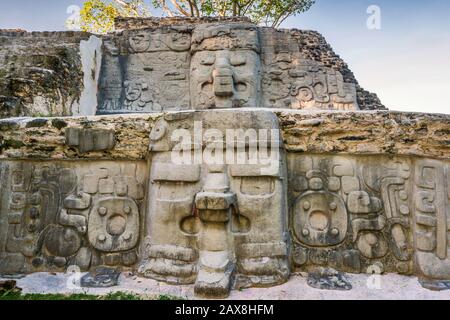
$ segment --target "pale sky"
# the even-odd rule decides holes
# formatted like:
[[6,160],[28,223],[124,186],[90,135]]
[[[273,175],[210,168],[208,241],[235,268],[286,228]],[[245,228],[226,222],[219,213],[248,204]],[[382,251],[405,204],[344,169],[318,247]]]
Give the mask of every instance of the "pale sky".
[[[367,90],[377,93],[385,105],[392,110],[443,113],[450,114],[450,17],[450,0],[316,0],[316,3],[309,12],[288,19],[281,27],[316,30],[323,34],[335,50],[348,64],[362,86]],[[0,28],[22,28],[28,30],[65,30],[65,21],[69,15],[66,11],[70,5],[82,5],[83,0],[0,0]],[[366,9],[371,5],[377,5],[381,11],[381,30],[369,30],[366,23],[369,16]]]

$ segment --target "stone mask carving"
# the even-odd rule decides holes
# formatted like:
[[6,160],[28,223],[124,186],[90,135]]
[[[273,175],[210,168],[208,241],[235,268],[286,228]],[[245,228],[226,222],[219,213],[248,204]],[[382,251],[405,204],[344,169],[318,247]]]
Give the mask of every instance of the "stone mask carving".
[[200,109],[250,107],[257,105],[258,82],[257,76],[259,67],[259,57],[255,52],[249,51],[234,51],[223,50],[219,51],[205,51],[196,53],[192,59],[191,78],[192,105]]
[[243,107],[257,107],[260,82],[259,76],[260,72],[259,42],[256,31],[247,25],[237,25],[224,27],[213,25],[200,28],[194,31],[193,40],[191,66],[191,104],[196,109],[228,108]]
[[[171,159],[171,152],[174,146],[169,140],[173,131],[178,128],[192,129],[195,116],[201,117],[202,113],[173,117],[169,115],[159,121],[152,130],[150,149],[153,153],[149,194],[149,219],[147,224],[148,236],[145,248],[144,260],[139,270],[144,276],[177,284],[195,283],[195,293],[205,296],[226,297],[233,283],[233,275],[236,275],[235,287],[247,287],[257,284],[280,283],[284,282],[289,273],[287,262],[287,247],[283,241],[285,225],[284,184],[284,161],[281,155],[274,171],[266,172],[258,165],[222,164],[175,164]],[[237,125],[244,128],[253,126],[253,119],[247,113],[237,114],[229,111],[223,113],[221,118],[207,118],[205,113],[205,126],[226,129]],[[270,125],[272,115],[261,114],[261,124]],[[264,233],[258,232],[260,226],[271,225]],[[199,146],[194,143],[192,153]]]
[[[100,81],[98,113],[156,112],[170,110],[194,110],[265,107],[270,108],[358,110],[357,94],[355,83],[348,83],[341,72],[301,53],[301,44],[291,34],[271,29],[262,29],[250,23],[234,22],[225,24],[215,23],[198,24],[191,26],[164,26],[157,28],[126,30],[116,38],[105,41],[104,56]],[[133,83],[139,79],[140,83]]]

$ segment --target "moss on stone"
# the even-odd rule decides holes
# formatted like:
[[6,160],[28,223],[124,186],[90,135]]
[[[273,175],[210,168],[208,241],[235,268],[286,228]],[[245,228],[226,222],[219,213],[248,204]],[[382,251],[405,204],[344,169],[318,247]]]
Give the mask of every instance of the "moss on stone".
[[37,118],[38,119],[34,119],[28,122],[27,121],[26,127],[29,128],[39,127],[43,127],[47,125],[48,121],[47,119]]
[[52,123],[52,126],[60,130],[63,128],[67,127],[67,122],[61,119],[53,119],[51,123]]
[[14,149],[18,149],[26,145],[21,141],[16,140],[12,139],[7,139],[6,141],[5,139],[2,145],[3,149],[10,149],[10,148]]

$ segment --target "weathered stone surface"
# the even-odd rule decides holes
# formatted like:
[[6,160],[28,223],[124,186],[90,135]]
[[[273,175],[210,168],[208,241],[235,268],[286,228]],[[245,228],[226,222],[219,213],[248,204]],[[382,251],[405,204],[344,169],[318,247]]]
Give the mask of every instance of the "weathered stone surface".
[[349,157],[326,155],[306,155],[295,153],[288,153],[289,190],[291,198],[291,211],[294,248],[294,260],[296,265],[303,268],[311,266],[333,265],[339,270],[355,272],[366,272],[376,263],[380,263],[386,269],[393,272],[408,273],[412,272],[412,237],[409,231],[412,222],[410,198],[408,191],[411,187],[411,173],[413,169],[410,160],[398,158],[389,159],[377,156],[367,157]]
[[[94,285],[110,285],[119,271],[130,269],[144,276],[173,284],[194,284],[194,292],[200,296],[225,298],[231,289],[271,286],[286,282],[292,271],[312,271],[308,281],[312,286],[324,289],[351,289],[340,272],[377,274],[393,272],[424,277],[425,286],[441,289],[450,277],[450,189],[450,116],[380,111],[362,111],[358,109],[382,108],[376,98],[362,91],[350,71],[317,33],[260,28],[243,19],[176,19],[118,20],[123,30],[103,37],[103,55],[98,54],[100,39],[93,37],[80,42],[79,58],[75,44],[70,47],[83,71],[84,90],[79,95],[80,108],[71,102],[71,111],[54,114],[93,114],[97,112],[111,115],[55,118],[9,118],[0,121],[0,274],[13,275],[42,271],[96,270],[84,280]],[[36,45],[30,34],[19,32],[21,41]],[[2,32],[0,40],[8,42],[18,32]],[[50,36],[66,38],[58,33]]]
[[292,36],[299,44],[299,49],[302,55],[307,59],[323,64],[323,65],[339,72],[343,77],[345,83],[355,83],[357,94],[357,101],[358,105],[361,110],[387,110],[381,102],[377,95],[363,89],[359,84],[346,62],[341,59],[339,55],[336,54],[331,46],[321,34],[315,31],[290,29],[289,32]]
[[[255,170],[244,170],[233,162],[228,165],[223,157],[217,164],[208,163],[185,165],[171,162],[171,152],[175,145],[169,138],[175,129],[182,127],[187,135],[200,134],[200,141],[186,143],[188,153],[195,152],[196,143],[208,149],[207,134],[203,135],[196,126],[196,122],[205,128],[217,128],[222,137],[218,139],[226,143],[221,147],[225,152],[225,146],[230,145],[230,141],[225,139],[225,129],[252,129],[277,128],[278,122],[275,115],[269,112],[256,112],[220,111],[220,118],[209,112],[186,114],[178,118],[165,117],[164,122],[155,126],[151,134],[150,150],[153,154],[150,174],[151,178],[148,197],[149,201],[149,219],[147,223],[147,232],[146,255],[139,269],[141,274],[158,280],[162,279],[174,283],[182,284],[195,282],[195,290],[198,294],[219,297],[227,296],[235,273],[238,280],[236,286],[243,287],[272,285],[286,281],[289,272],[287,247],[278,245],[283,242],[286,227],[285,196],[285,162],[282,150],[276,147],[275,151],[279,156],[273,171]],[[256,251],[241,249],[251,247],[265,248]],[[239,137],[234,137],[233,142],[239,141]],[[270,248],[279,248],[275,253]],[[264,234],[258,231],[265,228]]]
[[[245,20],[229,19],[225,22],[206,19],[201,19],[195,24],[188,18],[185,24],[180,23],[184,19],[174,19],[175,23],[168,25],[167,21],[155,19],[146,20],[138,19],[124,22],[125,29],[114,35],[105,38],[104,56],[100,81],[99,114],[142,112],[153,112],[172,110],[254,107],[309,109],[359,110],[356,80],[319,34],[258,27]],[[322,52],[329,56],[327,61],[317,60],[318,55],[309,50]],[[365,105],[361,109],[384,109],[380,106]],[[318,48],[310,44],[318,41]],[[348,74],[346,78],[342,74],[345,70]],[[310,41],[303,38],[314,38]]]
[[[38,120],[42,126],[27,126],[29,119],[9,119],[0,121],[2,141],[15,139],[22,144],[3,150],[0,171],[2,179],[2,205],[0,217],[1,272],[8,275],[43,270],[61,270],[74,263],[84,271],[102,265],[136,268],[143,275],[176,284],[197,283],[198,293],[223,296],[229,289],[272,285],[286,281],[291,270],[309,270],[321,266],[330,266],[340,271],[358,273],[380,270],[408,274],[414,273],[439,280],[448,279],[448,195],[447,184],[448,148],[438,140],[447,140],[448,121],[447,116],[380,112],[351,112],[311,113],[232,110],[157,114],[151,115],[85,117],[60,119],[66,125],[55,127],[53,121]],[[181,140],[171,137],[181,127],[188,136],[200,133],[200,140],[184,141],[181,145],[191,152],[204,150],[225,138],[226,129],[280,129],[284,144],[279,144],[277,165],[269,170],[258,164],[186,164],[173,162],[172,152]],[[112,149],[101,153],[107,159],[129,158],[127,162],[99,161],[100,154],[94,151],[81,154],[70,149],[65,140],[66,130],[71,128],[105,130],[115,134],[117,142]],[[373,130],[367,141],[375,147],[362,150],[354,145],[359,139],[324,139],[319,131],[345,135],[332,120],[354,131]],[[40,151],[38,159],[52,162],[33,162],[36,152],[45,142],[31,144],[28,135],[58,142],[52,151]],[[293,132],[309,128],[310,136],[303,135],[305,142],[295,142]],[[219,141],[201,133],[208,129],[219,129]],[[391,133],[395,130],[417,133],[406,142],[403,135]],[[434,161],[416,156],[427,151]],[[22,152],[16,161],[11,161],[16,151]],[[142,211],[144,198],[148,205],[148,212]],[[386,121],[376,129],[376,120]],[[326,145],[315,145],[312,141],[320,141]],[[225,139],[222,148],[231,146]],[[292,253],[292,266],[287,257]],[[261,138],[258,142],[268,142],[267,138]],[[88,163],[81,159],[97,160]]]
[[[100,48],[94,37],[90,39],[90,34],[78,32],[31,32],[8,30],[0,30],[0,118],[23,116],[65,116],[84,113],[79,111],[79,105],[84,104],[84,108],[95,108],[96,102],[91,99],[96,96],[96,88],[92,94],[90,87],[98,79],[97,74],[100,66],[96,66],[101,56]],[[90,106],[86,104],[95,104]]]
[[117,19],[117,32],[100,37],[74,32],[27,32],[19,30],[0,30],[0,117],[29,116],[60,116],[152,112],[164,110],[175,110],[240,107],[268,107],[272,108],[361,110],[384,109],[376,96],[361,89],[348,67],[317,32],[294,30],[278,30],[271,28],[259,28],[244,18],[176,18]]
[[450,159],[450,116],[446,115],[396,112],[334,112],[302,113],[283,111],[277,113],[279,117],[286,149],[290,152],[313,153],[381,154],[426,157],[444,159]]
[[[450,116],[443,115],[395,112],[320,112],[309,113],[290,111],[276,111],[286,150],[290,152],[309,153],[327,153],[365,155],[378,154],[425,157],[445,160],[450,158]],[[152,128],[159,124],[158,119],[170,116],[166,112],[157,114],[141,115],[59,118],[51,119],[46,126],[39,128],[27,128],[26,124],[33,118],[0,120],[0,159],[40,158],[45,159],[93,159],[98,158],[139,160],[146,159]],[[65,131],[71,127],[79,128],[102,129],[113,131],[116,137],[116,143],[113,149],[103,152],[90,152],[80,155],[75,150],[68,147],[65,142]],[[60,128],[60,121],[65,124]]]
[[98,267],[92,272],[88,273],[82,277],[80,283],[82,287],[97,288],[101,288],[117,286],[120,274],[120,271],[110,268],[102,267]]
[[0,274],[26,273],[44,270],[63,270],[73,264],[83,270],[103,264],[118,266],[128,266],[137,263],[132,255],[136,253],[140,236],[140,226],[143,213],[144,188],[147,174],[144,162],[111,162],[99,161],[91,163],[59,162],[46,163],[27,161],[1,161],[0,166],[0,174],[2,179],[0,217]]
[[192,18],[180,17],[174,16],[176,17],[168,17],[160,18],[156,17],[146,18],[141,18],[137,17],[133,18],[129,18],[117,17],[115,21],[115,28],[119,30],[127,30],[138,29],[153,28],[165,26],[179,26],[194,25],[210,23],[221,23],[240,22],[251,23],[250,19],[243,17],[210,17]]
[[67,128],[65,131],[66,139],[66,143],[68,146],[76,148],[81,153],[85,153],[93,151],[107,151],[113,149],[115,144],[115,136],[114,131],[110,130],[100,129],[95,129]]
[[[142,160],[146,158],[149,142],[150,131],[155,122],[161,115],[142,115],[125,117],[119,116],[91,117],[51,118],[46,125],[38,129],[27,127],[27,123],[34,118],[8,119],[0,120],[0,158],[7,159],[75,159],[113,159]],[[98,151],[93,150],[80,153],[79,147],[72,147],[67,143],[66,132],[72,130],[81,131],[95,130],[93,131],[108,133],[108,136],[114,135],[114,145],[110,142],[111,149]],[[107,140],[112,142],[112,138]]]
[[426,280],[428,279],[419,279],[419,282],[423,288],[434,291],[439,291],[450,290],[450,281]]
[[[322,35],[314,31],[298,30],[294,29],[286,30],[281,29],[276,31],[270,28],[260,29],[261,37],[270,39],[263,48],[269,47],[273,45],[273,41],[279,43],[278,48],[275,43],[274,49],[278,52],[288,56],[293,53],[300,53],[305,59],[336,71],[342,75],[345,83],[355,83],[357,104],[361,110],[381,110],[385,109],[376,94],[371,93],[361,88],[348,66],[333,50]],[[115,27],[119,30],[125,30],[155,28],[167,26],[180,26],[192,28],[198,25],[216,23],[220,23],[224,25],[232,23],[250,23],[249,19],[236,17],[228,18],[204,18],[196,19],[174,17],[165,19],[155,18],[117,18]]]
[[314,272],[308,274],[307,284],[312,287],[317,289],[326,290],[351,290],[352,286],[343,273],[338,272],[335,270],[328,268],[320,268]]
[[0,294],[11,293],[15,293],[20,292],[23,290],[17,286],[17,282],[14,280],[0,280]]

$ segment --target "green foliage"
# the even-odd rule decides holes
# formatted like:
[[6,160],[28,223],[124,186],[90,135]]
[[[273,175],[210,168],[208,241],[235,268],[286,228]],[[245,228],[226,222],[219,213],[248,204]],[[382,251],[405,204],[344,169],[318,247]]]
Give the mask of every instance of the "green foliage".
[[[242,16],[249,17],[254,23],[277,27],[287,18],[309,10],[316,0],[151,0],[152,6],[162,10],[164,16],[211,17],[217,16],[221,17]],[[150,10],[143,0],[87,0],[84,4],[80,14],[82,30],[95,33],[106,33],[114,30],[114,19],[119,16],[126,17],[145,17],[150,16]]]
[[118,292],[110,293],[105,296],[92,295],[88,294],[73,294],[69,295],[57,294],[21,294],[21,292],[17,290],[1,291],[0,289],[0,300],[115,300],[142,300],[140,296],[134,294],[123,292]]
[[106,300],[143,300],[137,295],[133,294],[119,291],[119,292],[110,293],[103,299]]
[[94,33],[106,33],[112,31],[114,28],[114,19],[119,16],[126,17],[145,17],[150,15],[148,7],[143,0],[133,0],[129,1],[117,0],[89,0],[84,2],[83,7],[80,12],[80,18],[81,30]]
[[160,295],[158,300],[164,301],[169,300],[184,300],[186,299],[179,297],[170,295],[166,295],[162,294],[164,295]]
[[[3,300],[115,300],[113,301],[122,300],[142,300],[149,299],[142,296],[136,294],[125,292],[119,291],[115,292],[111,292],[106,295],[101,296],[97,295],[85,294],[84,293],[67,295],[59,294],[22,294],[20,289],[14,288],[10,290],[6,290],[0,289],[0,301]],[[186,300],[180,297],[169,295],[162,294],[156,297],[152,297],[151,300]]]
[[99,298],[95,295],[79,294],[68,295],[56,294],[22,294],[17,291],[9,291],[1,292],[0,290],[0,300],[96,300]]
[[194,17],[211,16],[227,17],[234,16],[245,16],[250,18],[253,22],[269,26],[278,27],[287,17],[301,13],[309,10],[316,0],[225,0],[157,0],[153,0],[153,6],[157,7],[162,9],[164,13],[170,16],[175,15],[181,15]]

